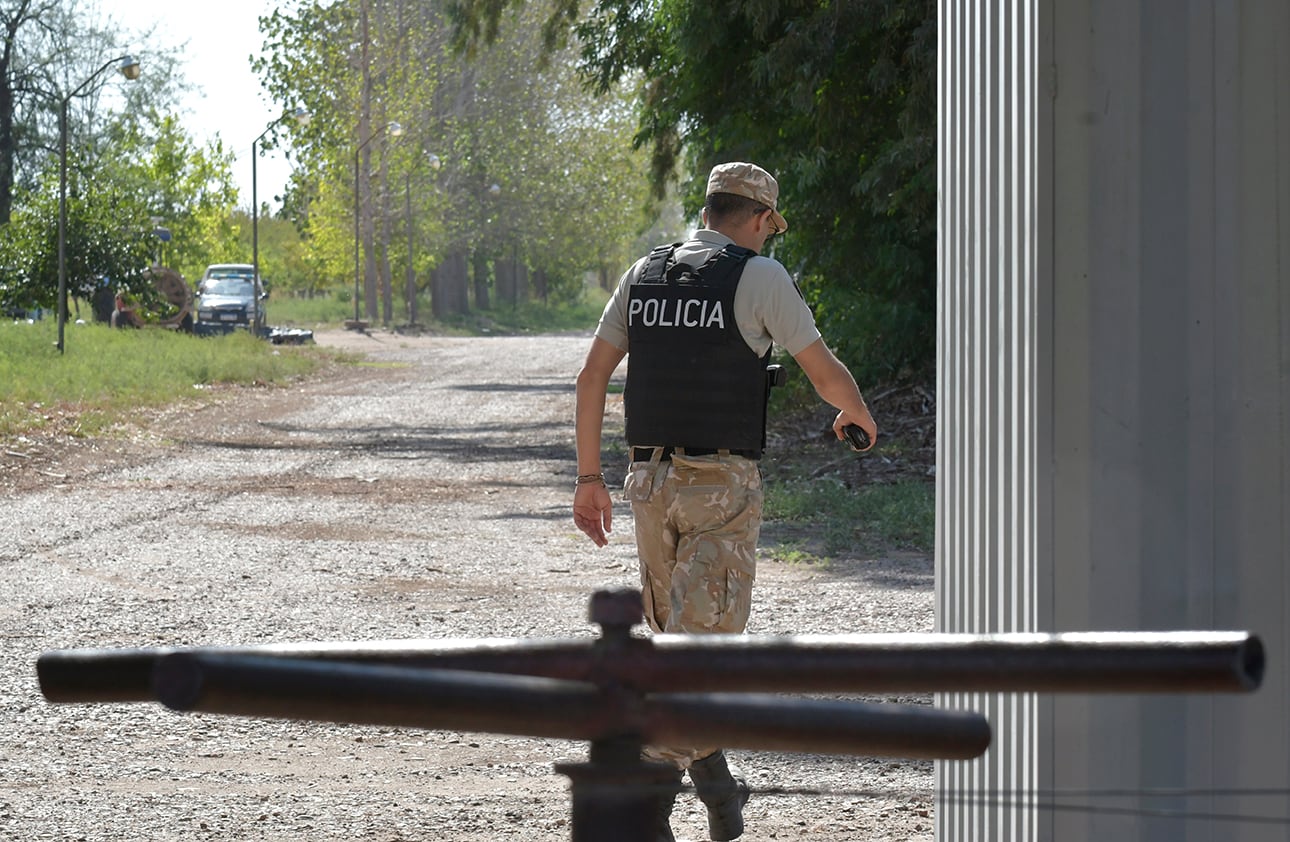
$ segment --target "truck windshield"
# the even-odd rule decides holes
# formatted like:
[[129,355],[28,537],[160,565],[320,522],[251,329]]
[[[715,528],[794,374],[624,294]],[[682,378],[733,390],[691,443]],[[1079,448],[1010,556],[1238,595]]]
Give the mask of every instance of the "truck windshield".
[[202,291],[203,295],[213,295],[249,298],[255,296],[251,278],[235,277],[228,278],[213,278],[203,282]]

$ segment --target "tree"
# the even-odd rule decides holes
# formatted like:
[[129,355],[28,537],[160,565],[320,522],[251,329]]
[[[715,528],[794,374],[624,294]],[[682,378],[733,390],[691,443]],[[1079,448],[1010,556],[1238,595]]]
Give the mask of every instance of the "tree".
[[[378,283],[374,275],[377,266],[372,206],[374,196],[370,174],[374,154],[380,160],[390,139],[383,128],[394,118],[386,118],[384,104],[371,96],[375,79],[386,75],[373,65],[371,0],[324,4],[316,1],[303,3],[291,13],[280,9],[259,20],[266,47],[252,63],[272,97],[282,103],[300,103],[314,115],[308,126],[282,124],[282,129],[293,134],[302,176],[297,174],[289,204],[300,211],[298,223],[306,234],[322,236],[326,249],[314,252],[314,259],[339,287],[358,261],[359,255],[345,255],[343,231],[359,231],[362,236],[363,295],[369,318],[375,318]],[[330,189],[336,183],[347,189]]]
[[[77,167],[81,174],[67,199],[66,271],[68,296],[90,299],[107,278],[116,286],[147,294],[148,290],[142,280],[152,246],[146,208],[112,179],[99,178]],[[58,217],[57,170],[51,170],[43,180],[56,186],[22,196],[9,224],[0,228],[0,299],[50,308],[56,307],[58,283]]]
[[107,282],[131,291],[147,302],[155,293],[144,272],[160,250],[153,219],[163,219],[177,236],[170,256],[189,260],[189,272],[206,256],[204,249],[216,242],[233,203],[227,156],[220,149],[196,150],[170,113],[181,81],[172,69],[174,51],[161,48],[136,56],[146,68],[140,81],[125,86],[116,74],[100,73],[115,56],[131,53],[122,44],[136,39],[110,26],[100,26],[73,0],[13,0],[0,5],[0,216],[0,299],[48,306],[54,304],[58,285],[59,145],[61,103],[67,102],[67,224],[65,249],[68,292],[73,298],[90,296]]
[[[73,148],[69,150],[66,253],[68,292],[73,297],[89,298],[105,279],[145,301],[152,301],[155,293],[144,271],[159,257],[164,245],[154,234],[157,221],[167,227],[172,236],[164,262],[193,278],[235,244],[237,233],[228,216],[237,198],[231,172],[231,156],[216,145],[204,150],[195,148],[173,116],[123,115],[105,128],[102,136],[112,154]],[[57,287],[58,163],[52,159],[32,190],[20,191],[10,223],[0,227],[0,298],[53,306]]]
[[[660,196],[673,178],[681,177],[687,212],[698,209],[708,168],[721,160],[755,160],[779,175],[782,206],[793,229],[775,252],[798,276],[829,336],[840,342],[839,353],[865,380],[923,374],[933,365],[935,312],[935,4],[930,0],[599,0],[580,16],[579,0],[560,0],[549,8],[545,28],[552,45],[573,35],[581,46],[582,72],[600,92],[635,74],[642,77],[637,142],[649,150],[654,188]],[[450,5],[458,43],[468,50],[494,37],[509,10],[527,6],[526,0],[455,0]]]
[[[643,161],[630,150],[631,114],[618,90],[594,103],[576,79],[571,54],[557,55],[545,63],[534,17],[519,16],[500,28],[500,42],[464,61],[452,51],[442,5],[404,0],[351,0],[330,5],[304,4],[289,15],[281,11],[262,19],[267,51],[256,67],[272,95],[284,102],[326,101],[337,106],[295,136],[301,169],[291,206],[297,209],[313,253],[338,287],[345,277],[343,231],[355,229],[351,200],[357,188],[363,251],[382,256],[392,268],[380,271],[383,293],[398,275],[433,276],[432,302],[440,315],[465,312],[472,294],[478,307],[489,303],[489,280],[501,283],[506,304],[524,298],[530,278],[542,280],[546,296],[571,297],[581,292],[581,275],[609,258],[586,249],[588,228],[608,231],[612,242],[626,242],[642,225],[641,207],[647,199]],[[396,120],[406,128],[403,137],[371,142],[372,162],[360,162],[358,185],[354,185],[352,151],[370,135],[348,115],[364,113],[361,66],[371,66],[372,126]],[[438,170],[429,165],[430,154],[442,165]],[[516,74],[517,65],[533,70]]]
[[[71,0],[3,0],[0,4],[0,226],[9,221],[17,188],[32,188],[50,151],[57,148],[59,106],[62,98],[74,90],[107,59],[132,52],[125,44],[156,44],[150,33],[130,34],[92,20],[83,5]],[[163,111],[173,107],[179,82],[173,70],[175,51],[155,48],[143,57],[149,67],[140,81],[122,94],[131,108],[153,108]],[[101,90],[113,84],[112,76],[104,76],[85,89],[72,103],[75,118],[69,126],[74,146],[81,146],[94,139],[93,117],[98,108]]]
[[177,116],[152,113],[140,116],[126,114],[117,137],[117,148],[124,152],[99,165],[134,193],[151,218],[170,232],[171,240],[164,246],[163,263],[191,278],[199,277],[209,263],[224,262],[227,255],[236,251],[239,233],[230,214],[238,199],[232,171],[233,155],[218,140],[201,149],[187,136]]

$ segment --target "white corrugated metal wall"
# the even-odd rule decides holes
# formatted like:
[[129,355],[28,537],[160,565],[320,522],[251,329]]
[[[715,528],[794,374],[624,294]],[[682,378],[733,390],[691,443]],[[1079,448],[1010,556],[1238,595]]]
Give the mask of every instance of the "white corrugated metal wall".
[[[1036,425],[1038,352],[1036,277],[1037,243],[1037,29],[1033,0],[941,3],[939,65],[940,277],[938,425],[937,626],[944,632],[1031,631],[1037,629],[1036,540]],[[982,761],[938,763],[938,837],[968,842],[1034,838],[1035,818],[1023,801],[1037,789],[1036,698],[1029,694],[944,694],[938,703],[986,712],[996,733],[992,749]]]
[[940,273],[937,621],[940,631],[1247,628],[1260,632],[1271,655],[1265,687],[1253,697],[1052,697],[944,694],[938,703],[984,711],[996,729],[995,745],[980,762],[937,764],[939,840],[1290,840],[1290,738],[1287,667],[1287,444],[1290,433],[1290,97],[1290,2],[1270,0],[940,0]]

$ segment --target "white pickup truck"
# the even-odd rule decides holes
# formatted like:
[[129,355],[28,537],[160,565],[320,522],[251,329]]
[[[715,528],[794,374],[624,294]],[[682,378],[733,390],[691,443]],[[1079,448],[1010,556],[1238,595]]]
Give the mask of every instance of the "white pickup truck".
[[256,276],[252,264],[214,264],[207,267],[198,287],[197,319],[193,330],[199,334],[227,333],[237,329],[251,330],[259,336],[266,328],[264,300],[269,296]]

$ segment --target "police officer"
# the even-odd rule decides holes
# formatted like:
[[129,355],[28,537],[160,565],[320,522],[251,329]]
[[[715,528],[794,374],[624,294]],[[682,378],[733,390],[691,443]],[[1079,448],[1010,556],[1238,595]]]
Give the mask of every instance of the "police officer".
[[[760,254],[769,238],[788,229],[777,208],[778,184],[767,171],[752,163],[731,161],[710,170],[701,228],[686,242],[657,248],[626,271],[605,309],[576,384],[577,473],[573,509],[575,523],[597,546],[605,546],[612,523],[612,502],[599,464],[606,391],[612,373],[629,352],[625,401],[627,440],[632,455],[623,493],[632,506],[646,619],[655,633],[742,633],[749,617],[763,499],[758,461],[764,448],[769,355],[774,342],[794,357],[822,398],[839,410],[832,428],[841,440],[846,424],[860,425],[874,445],[878,431],[851,374],[824,344],[812,314],[783,265]],[[647,747],[645,754],[688,773],[708,811],[710,836],[717,842],[741,836],[748,789],[717,747]],[[660,807],[658,840],[671,842],[670,801]]]

